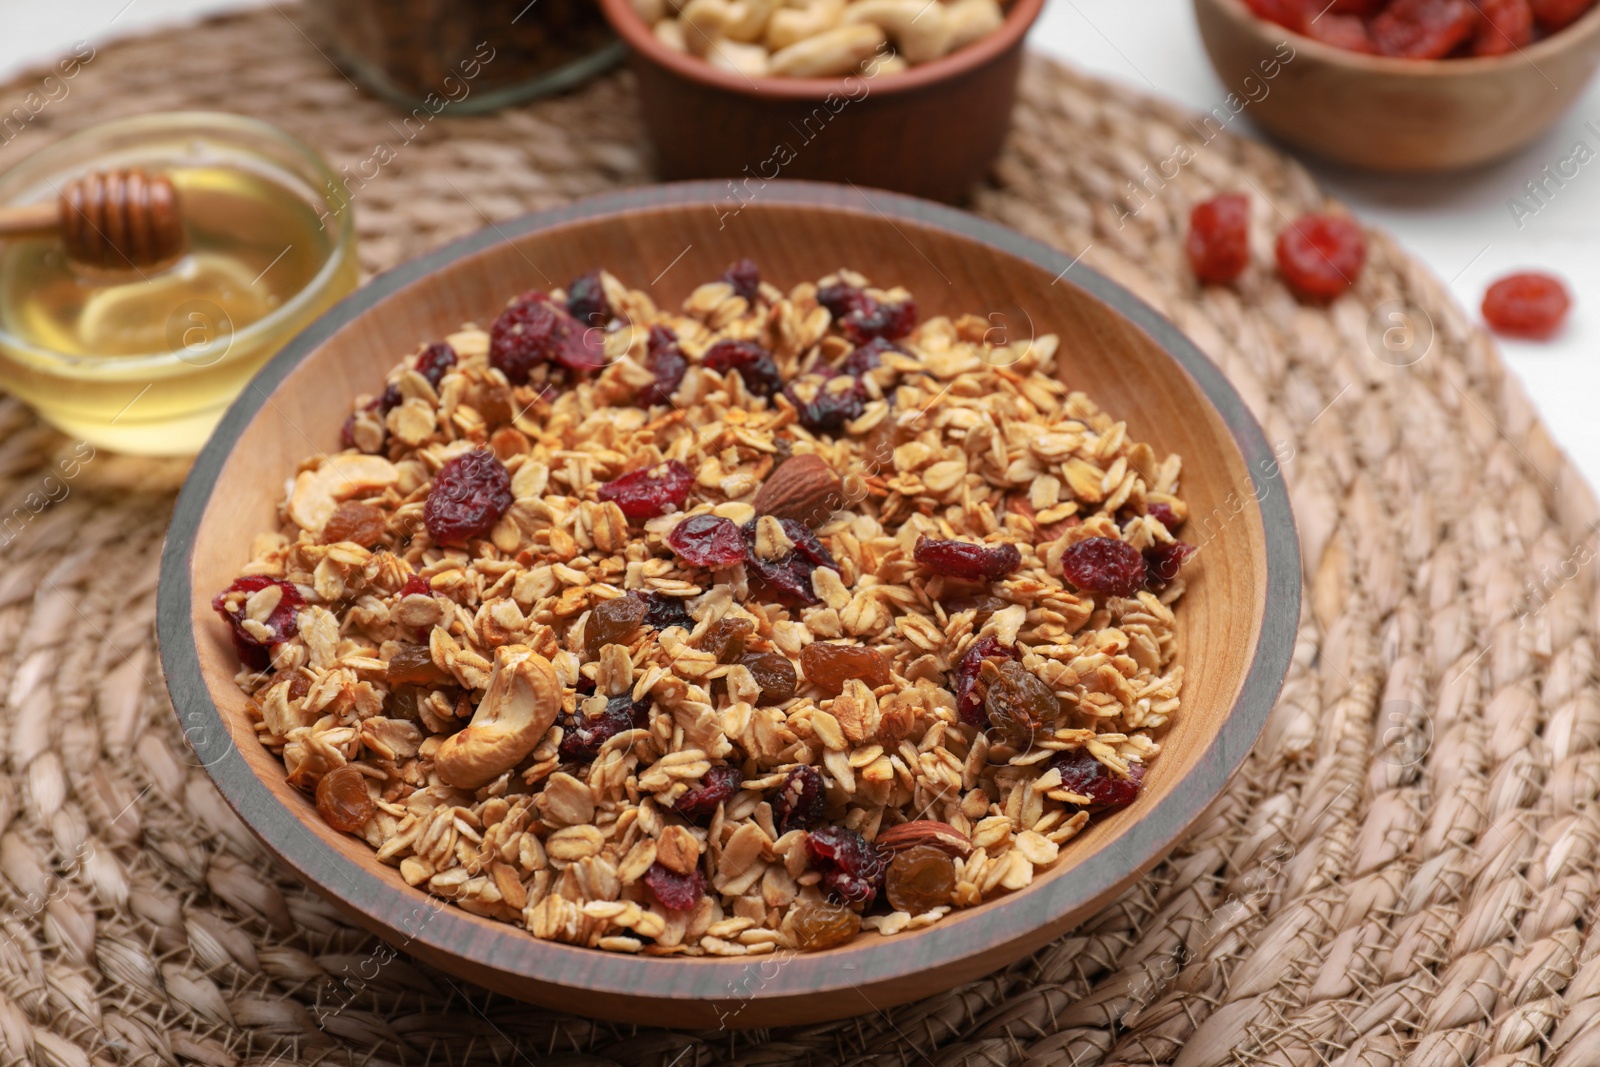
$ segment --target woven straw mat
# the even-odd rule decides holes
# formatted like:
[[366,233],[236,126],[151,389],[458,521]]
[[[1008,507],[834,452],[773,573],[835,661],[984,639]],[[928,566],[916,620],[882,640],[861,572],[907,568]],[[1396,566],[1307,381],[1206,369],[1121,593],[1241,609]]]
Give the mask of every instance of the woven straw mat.
[[[1309,593],[1285,693],[1246,768],[1171,859],[1084,926],[1016,965],[936,998],[833,1025],[764,1032],[687,1034],[584,1021],[495,997],[402,958],[367,968],[377,944],[272,863],[189,756],[164,692],[154,647],[156,560],[181,465],[97,456],[0,551],[0,1063],[63,1067],[122,1064],[580,1064],[593,1065],[984,1064],[1583,1065],[1600,1063],[1600,938],[1588,927],[1600,897],[1600,717],[1589,539],[1596,511],[1591,493],[1548,437],[1487,339],[1426,272],[1379,233],[1358,289],[1326,311],[1298,306],[1266,269],[1253,269],[1238,289],[1199,289],[1183,264],[1182,239],[1189,204],[1218,190],[1248,190],[1286,217],[1326,205],[1304,170],[1265,146],[1222,135],[1120,227],[1116,198],[1195,134],[1181,110],[1033,57],[1026,68],[1014,135],[977,209],[1105,270],[1169,316],[1224,368],[1279,448],[1303,540]],[[360,193],[357,214],[364,268],[375,272],[494,220],[650,178],[627,75],[613,74],[572,95],[496,116],[435,121]],[[244,111],[296,132],[341,165],[358,163],[393,134],[391,110],[356,91],[297,29],[287,6],[106,46],[0,155],[5,166],[69,131],[117,116],[188,107]],[[0,400],[0,515],[22,506],[73,444]],[[1375,358],[1368,331],[1374,308],[1403,299],[1432,321],[1432,348],[1411,367]],[[1258,203],[1255,261],[1269,263],[1273,211]],[[34,74],[0,89],[7,110],[39,82]]]

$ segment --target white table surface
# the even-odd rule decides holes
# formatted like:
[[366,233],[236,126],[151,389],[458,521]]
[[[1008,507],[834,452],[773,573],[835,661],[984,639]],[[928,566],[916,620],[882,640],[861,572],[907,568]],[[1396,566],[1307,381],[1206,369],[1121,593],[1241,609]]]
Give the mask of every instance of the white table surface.
[[[1503,273],[1528,266],[1556,272],[1567,279],[1575,297],[1575,311],[1563,335],[1550,344],[1504,342],[1505,354],[1557,438],[1593,484],[1600,485],[1600,423],[1591,406],[1600,395],[1600,363],[1592,349],[1600,333],[1600,166],[1584,167],[1537,215],[1516,224],[1507,202],[1544,167],[1568,155],[1579,138],[1600,150],[1600,139],[1582,128],[1587,120],[1600,120],[1600,85],[1597,81],[1556,129],[1515,157],[1469,173],[1443,178],[1387,179],[1316,165],[1312,168],[1326,186],[1372,223],[1388,229],[1444,279],[1464,306],[1475,310],[1488,283]],[[1228,93],[1205,59],[1188,0],[1050,0],[1030,44],[1091,71],[1206,111],[1218,105]],[[253,0],[0,0],[0,76],[70,49],[80,39],[94,44],[210,11],[260,5]],[[0,147],[0,169],[13,164]],[[0,112],[16,104],[0,100]]]

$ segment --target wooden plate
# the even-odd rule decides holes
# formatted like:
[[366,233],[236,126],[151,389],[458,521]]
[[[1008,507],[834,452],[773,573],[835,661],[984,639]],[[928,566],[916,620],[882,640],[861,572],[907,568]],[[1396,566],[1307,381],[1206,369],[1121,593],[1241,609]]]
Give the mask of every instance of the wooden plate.
[[[365,927],[418,958],[480,985],[553,1008],[637,1023],[696,1028],[782,1025],[850,1016],[933,994],[997,968],[1043,945],[1113,899],[1177,844],[1242,763],[1276,699],[1289,662],[1299,613],[1300,568],[1293,520],[1273,449],[1221,372],[1171,325],[1118,286],[1046,246],[965,213],[908,198],[824,185],[775,182],[733,214],[720,182],[662,186],[609,195],[494,226],[380,277],[327,313],[267,366],[230,410],[196,463],[179,500],[162,560],[158,631],[168,685],[186,734],[226,800],[283,863]],[[987,314],[997,330],[1055,332],[1062,337],[1067,379],[1126,420],[1133,436],[1184,456],[1183,492],[1192,510],[1184,537],[1201,545],[1179,615],[1180,658],[1187,668],[1183,706],[1134,806],[1095,821],[1033,885],[915,932],[884,938],[872,933],[831,951],[754,959],[645,959],[541,941],[515,926],[475,917],[408,886],[365,843],[328,829],[307,797],[286,786],[281,762],[258,744],[234,683],[235,656],[208,599],[234,579],[257,532],[271,529],[287,477],[308,453],[332,449],[357,392],[374,392],[398,359],[470,320],[488,324],[509,296],[528,288],[549,288],[599,265],[671,304],[745,254],[782,288],[850,265],[880,283],[908,285],[928,314]]]

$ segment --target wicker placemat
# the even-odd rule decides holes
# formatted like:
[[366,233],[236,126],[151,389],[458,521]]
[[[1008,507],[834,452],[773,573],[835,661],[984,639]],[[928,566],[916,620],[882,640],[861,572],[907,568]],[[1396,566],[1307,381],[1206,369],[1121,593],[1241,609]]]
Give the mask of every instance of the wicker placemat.
[[[1600,938],[1587,931],[1600,891],[1600,719],[1591,569],[1594,498],[1545,433],[1489,343],[1427,273],[1379,234],[1359,290],[1327,312],[1298,307],[1267,272],[1254,271],[1238,290],[1198,290],[1181,262],[1187,205],[1212,190],[1253,189],[1290,216],[1324,200],[1305,172],[1270,149],[1221,135],[1167,180],[1146,169],[1203,140],[1180,110],[1033,59],[1011,144],[978,208],[1104,269],[1167,313],[1227,370],[1278,446],[1304,541],[1309,592],[1297,656],[1281,703],[1245,771],[1180,852],[1093,921],[1017,966],[926,1002],[804,1031],[684,1035],[581,1021],[493,997],[401,958],[384,963],[376,944],[269,862],[188,756],[161,685],[152,641],[156,558],[179,467],[98,456],[75,465],[72,444],[0,401],[0,692],[4,694],[0,804],[0,1062],[62,1067],[133,1063],[738,1064],[1305,1064],[1600,1064]],[[356,196],[364,266],[376,271],[491,220],[649,177],[625,75],[504,116],[433,121],[409,144],[390,110],[360,95],[296,28],[288,6],[106,47],[0,153],[3,165],[71,130],[119,115],[182,107],[238,110],[278,123],[354,169],[384,142],[397,151]],[[1412,366],[1382,347],[1380,306],[1404,299],[1432,320],[1432,347]],[[37,83],[25,76],[0,90],[6,109]],[[1260,219],[1258,262],[1268,261],[1271,228]]]

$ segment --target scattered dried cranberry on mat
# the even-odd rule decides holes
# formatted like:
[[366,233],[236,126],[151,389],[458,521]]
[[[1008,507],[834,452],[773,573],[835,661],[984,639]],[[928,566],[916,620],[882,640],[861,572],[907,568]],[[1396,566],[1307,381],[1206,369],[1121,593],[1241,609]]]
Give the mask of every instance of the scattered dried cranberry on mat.
[[1009,543],[994,545],[980,544],[956,540],[938,540],[920,535],[913,552],[915,561],[933,574],[974,582],[994,581],[1013,573],[1021,567],[1021,554],[1016,545]]
[[709,820],[720,805],[732,799],[742,784],[743,776],[739,768],[729,765],[712,766],[703,777],[701,785],[682,794],[674,804],[674,809],[684,818],[696,821]]
[[544,293],[526,293],[500,314],[490,329],[490,364],[502,371],[513,384],[526,383],[535,367],[552,363],[576,371],[592,371],[604,366],[603,342],[599,332],[586,326],[553,304]]
[[598,500],[616,503],[625,516],[632,521],[644,521],[683,507],[693,483],[693,473],[678,460],[668,460],[656,466],[634,471],[601,485],[597,490]]
[[1141,553],[1128,543],[1115,538],[1093,537],[1073,544],[1064,551],[1062,557],[1063,574],[1067,581],[1081,590],[1098,594],[1121,597],[1133,596],[1147,581],[1147,565]]
[[1292,222],[1280,232],[1276,246],[1276,257],[1281,275],[1292,291],[1303,300],[1320,303],[1331,301],[1353,286],[1358,279],[1366,259],[1366,239],[1357,223],[1346,216],[1307,214]]
[[822,873],[821,885],[835,898],[844,902],[868,905],[873,901],[883,880],[887,863],[882,853],[857,832],[844,827],[828,826],[811,832],[806,839],[806,847],[812,868]]
[[470,540],[487,536],[513,502],[510,474],[494,454],[485,450],[474,450],[462,454],[444,463],[434,477],[433,484],[424,506],[424,523],[431,538],[439,545],[463,546]]
[[664,908],[676,911],[687,911],[696,907],[706,894],[706,881],[698,866],[688,874],[679,874],[657,861],[645,873],[641,878]]
[[746,546],[738,525],[726,518],[705,514],[690,516],[673,528],[666,538],[667,545],[681,559],[693,565],[711,568],[728,567],[746,560]]
[[1084,749],[1061,753],[1052,759],[1050,766],[1060,771],[1062,779],[1062,788],[1091,800],[1089,807],[1104,809],[1122,807],[1132,802],[1138,795],[1145,773],[1144,765],[1130,762],[1128,778],[1118,777]]
[[1244,194],[1222,194],[1195,206],[1190,215],[1190,225],[1186,243],[1186,253],[1193,272],[1201,282],[1213,284],[1227,284],[1237,279],[1249,265],[1249,200]]
[[1523,272],[1507,276],[1493,283],[1486,292],[1482,302],[1482,314],[1489,326],[1499,333],[1511,336],[1542,340],[1551,338],[1562,327],[1570,308],[1570,296],[1561,280],[1551,275],[1534,272]]
[[[270,647],[298,635],[297,613],[306,603],[294,584],[282,579],[256,575],[238,578],[225,590],[212,600],[212,607],[229,623],[233,642],[241,662],[255,670],[265,670],[270,664]],[[261,621],[250,620],[246,613],[247,601],[254,595],[270,587],[278,589],[278,600]]]

